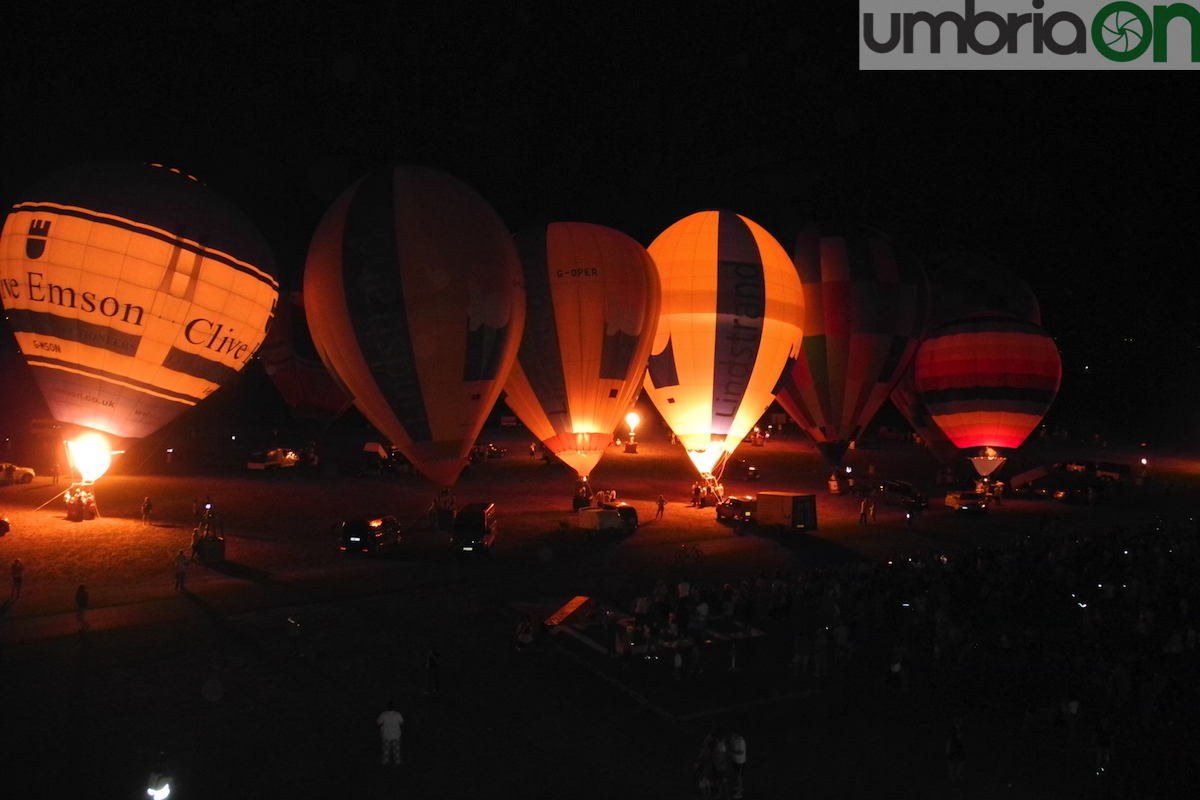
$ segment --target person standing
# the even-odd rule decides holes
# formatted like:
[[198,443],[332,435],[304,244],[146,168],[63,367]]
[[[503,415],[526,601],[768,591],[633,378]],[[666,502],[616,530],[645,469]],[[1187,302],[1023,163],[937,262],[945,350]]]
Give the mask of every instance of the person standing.
[[431,642],[426,659],[427,685],[426,694],[434,694],[438,692],[440,688],[440,655],[435,646]]
[[393,702],[389,700],[385,711],[377,717],[377,724],[381,733],[381,764],[385,765],[392,763],[399,765],[401,761],[400,753],[401,731],[404,720],[401,714],[396,710]]
[[743,797],[743,776],[746,759],[746,743],[742,734],[735,729],[730,733],[728,746],[730,765],[730,779],[731,797],[735,800]]
[[24,567],[20,559],[18,558],[13,560],[11,565],[12,587],[12,595],[14,599],[20,597],[22,587]]
[[661,519],[663,518],[666,502],[664,496],[660,494],[656,502],[656,519]]
[[946,742],[945,749],[947,768],[947,776],[949,780],[954,781],[961,779],[964,770],[966,757],[961,728],[961,721],[956,721],[953,726]]
[[694,765],[698,778],[698,786],[701,800],[713,800],[713,792],[716,775],[715,754],[715,739],[710,736],[705,739]]
[[185,586],[186,572],[189,564],[189,560],[181,548],[173,561],[175,577],[175,589],[178,591],[185,591]]
[[153,505],[151,500],[149,497],[145,497],[141,508],[143,524],[150,524]]
[[81,631],[85,631],[89,628],[86,617],[90,602],[90,597],[85,585],[80,584],[77,589],[75,594],[76,616],[79,623]]
[[859,525],[864,525],[868,524],[869,503],[868,499],[864,497],[860,503]]
[[198,499],[194,498],[192,503],[192,507],[194,523],[194,527],[197,528],[200,526],[201,518],[201,508]]
[[60,473],[60,467],[58,462],[54,462],[51,471],[52,485],[56,485],[59,483]]

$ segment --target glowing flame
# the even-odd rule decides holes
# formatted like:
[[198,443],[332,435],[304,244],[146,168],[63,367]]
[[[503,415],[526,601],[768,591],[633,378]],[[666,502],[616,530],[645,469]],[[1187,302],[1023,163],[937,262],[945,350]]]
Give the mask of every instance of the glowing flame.
[[81,480],[85,482],[93,482],[103,475],[111,464],[111,449],[107,440],[98,434],[86,434],[78,439],[67,443],[70,456],[75,469],[79,472]]
[[698,471],[701,475],[711,473],[718,460],[725,452],[719,447],[715,445],[704,451],[694,450],[688,450],[687,454]]
[[635,432],[636,427],[640,424],[640,417],[636,412],[632,411],[626,415],[625,420],[629,427],[631,434]]

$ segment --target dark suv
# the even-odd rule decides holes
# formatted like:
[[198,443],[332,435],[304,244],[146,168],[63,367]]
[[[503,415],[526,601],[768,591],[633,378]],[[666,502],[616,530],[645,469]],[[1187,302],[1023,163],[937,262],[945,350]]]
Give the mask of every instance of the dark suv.
[[377,554],[380,550],[400,544],[401,526],[392,515],[372,518],[354,519],[344,521],[340,527],[341,550],[356,553]]
[[491,503],[469,503],[461,508],[454,517],[451,540],[454,550],[461,556],[482,556],[489,552],[495,541],[497,529],[497,517],[495,505]]
[[907,508],[924,509],[928,507],[928,499],[909,482],[895,480],[882,480],[877,485],[877,490],[886,505],[900,504]]

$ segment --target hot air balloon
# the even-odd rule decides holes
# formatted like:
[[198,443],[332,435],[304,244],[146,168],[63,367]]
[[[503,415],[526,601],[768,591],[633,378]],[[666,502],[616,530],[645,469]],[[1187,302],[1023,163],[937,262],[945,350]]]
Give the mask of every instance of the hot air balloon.
[[330,423],[351,407],[352,401],[322,362],[309,333],[302,291],[289,292],[277,307],[274,321],[259,352],[259,358],[267,374],[295,416],[325,424]]
[[634,401],[640,387],[659,314],[660,290],[657,270],[646,249],[625,234],[609,228],[585,223],[556,223],[516,235],[515,239],[523,268],[528,308],[518,357],[505,386],[507,405],[549,449],[585,479],[611,441],[612,435]]
[[[1041,320],[1039,303],[1030,285],[1007,269],[979,255],[959,252],[941,252],[923,256],[921,261],[929,281],[931,304],[928,322],[930,333],[941,325],[976,316],[1012,315],[1040,326]],[[934,423],[916,388],[914,359],[890,396],[893,403],[938,460],[948,461],[957,453],[956,448]]]
[[813,439],[831,466],[836,466],[851,442],[857,439],[881,407],[915,355],[926,326],[928,293],[925,277],[919,263],[901,254],[877,235],[847,237],[821,236],[814,226],[799,234],[793,258],[803,286],[805,315],[803,351],[777,400]]
[[911,363],[888,397],[925,446],[939,461],[948,462],[958,455],[958,449],[933,421],[916,388],[915,371]]
[[983,477],[1004,461],[996,456],[1006,449],[1016,449],[1041,422],[1057,394],[1061,378],[1061,361],[1053,338],[1037,325],[1014,316],[976,316],[942,326],[922,344],[915,363],[916,387],[934,422],[959,449],[977,451],[970,457]]
[[55,419],[122,437],[143,438],[215,391],[248,363],[265,337],[279,293],[272,256],[264,240],[244,216],[193,177],[156,165],[93,162],[64,170],[36,184],[10,212],[0,235],[0,293],[13,331]]
[[645,383],[646,393],[679,439],[701,475],[718,474],[726,456],[734,451],[769,406],[800,352],[805,304],[800,281],[792,261],[775,239],[755,222],[729,211],[698,211],[670,226],[647,248],[659,271],[662,288],[662,307]]
[[308,251],[303,291],[310,330],[322,360],[344,386],[363,415],[424,474],[445,488],[453,484],[467,463],[467,455],[501,391],[516,356],[525,317],[525,295],[517,252],[503,223],[487,202],[458,180],[429,168],[403,166],[375,172],[354,183],[333,205],[319,225]]

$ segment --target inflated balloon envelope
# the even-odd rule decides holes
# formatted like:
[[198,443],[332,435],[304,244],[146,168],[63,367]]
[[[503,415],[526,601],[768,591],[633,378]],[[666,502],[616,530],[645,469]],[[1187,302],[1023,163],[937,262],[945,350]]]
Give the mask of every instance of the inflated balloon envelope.
[[340,385],[321,361],[313,345],[309,331],[302,292],[291,292],[286,294],[277,307],[275,319],[259,352],[259,358],[268,376],[295,416],[328,424],[350,408],[351,401]]
[[978,471],[993,468],[1003,451],[1018,448],[1043,419],[1055,399],[1061,380],[1061,360],[1053,338],[1037,325],[1012,315],[976,316],[942,326],[921,345],[914,368],[917,389],[934,422],[959,449],[967,450]]
[[699,473],[719,475],[723,463],[768,408],[801,351],[804,299],[798,274],[789,256],[770,234],[754,222],[733,212],[712,210],[695,213],[673,224],[653,241],[648,249],[658,268],[662,287],[661,310],[644,390],[687,451]]
[[807,431],[831,466],[836,466],[851,443],[861,436],[913,360],[926,328],[928,312],[928,288],[921,266],[874,232],[866,231],[847,236],[825,235],[811,225],[799,235],[793,257],[804,288],[805,316],[803,351],[777,399],[781,406]]
[[273,260],[265,242],[245,216],[192,177],[157,165],[91,162],[52,175],[35,185],[9,213],[0,237],[0,292],[11,328],[55,420],[134,439],[147,436],[227,382],[252,359],[268,330],[278,295]]
[[[1015,317],[1036,325],[1041,325],[1040,306],[1031,286],[1011,271],[977,254],[956,252],[942,252],[923,255],[921,261],[929,281],[931,304],[926,339],[943,326],[972,319]],[[935,422],[917,386],[915,357],[890,395],[892,402],[939,461],[950,461],[958,452],[958,448]],[[984,462],[977,464],[977,469],[997,466],[994,457],[984,456]]]
[[515,238],[525,275],[528,305],[525,329],[517,360],[505,386],[507,405],[548,448],[583,477],[587,476],[607,449],[613,434],[638,394],[659,314],[660,292],[658,273],[646,249],[620,231],[587,223],[557,223],[518,234]]
[[374,172],[355,183],[331,206],[313,237],[306,262],[304,292],[309,328],[319,355],[366,418],[424,474],[441,486],[453,485],[466,464],[468,453],[496,401],[514,361],[524,325],[526,304],[520,264],[508,231],[494,210],[474,191],[453,177],[425,167],[402,166]]

